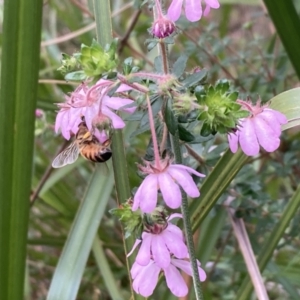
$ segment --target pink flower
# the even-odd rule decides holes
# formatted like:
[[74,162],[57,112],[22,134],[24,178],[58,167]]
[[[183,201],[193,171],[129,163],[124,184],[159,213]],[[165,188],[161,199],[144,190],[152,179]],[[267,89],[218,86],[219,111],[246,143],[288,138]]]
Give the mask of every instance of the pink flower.
[[[189,21],[194,22],[200,20],[202,16],[202,3],[201,5],[202,0],[185,0],[185,13],[186,17]],[[168,10],[167,14],[169,18],[173,21],[177,21],[179,19],[181,12],[182,7],[184,0],[173,0]],[[204,16],[207,16],[210,10],[210,8],[217,9],[218,9],[220,5],[218,1],[219,0],[204,0],[204,1],[206,5],[204,12]]]
[[[166,268],[170,264],[171,260],[171,253],[174,257],[182,259],[187,257],[188,251],[186,246],[184,240],[183,234],[180,228],[173,224],[169,222],[167,222],[165,227],[159,232],[142,232],[142,240],[137,240],[132,250],[128,255],[129,256],[134,251],[138,244],[142,243],[137,256],[136,261],[139,265],[144,266],[148,265],[151,258],[153,259],[158,266],[162,268]],[[175,217],[183,217],[179,214],[174,214],[169,217],[168,221]],[[158,227],[154,227],[155,229]]]
[[[177,268],[179,268],[189,275],[192,276],[192,271],[190,262],[186,260],[182,260],[171,258],[171,263],[165,268],[160,268],[155,261],[151,259],[148,265],[145,266],[139,265],[136,261],[133,265],[131,271],[131,275],[133,279],[133,288],[136,293],[140,294],[145,297],[149,297],[153,292],[157,283],[159,274],[162,269],[166,278],[167,285],[173,294],[178,297],[182,297],[186,296],[188,292],[188,288],[182,276]],[[200,281],[204,281],[206,279],[206,275],[204,271],[200,266],[200,262],[197,260],[198,266],[199,277]]]
[[[81,121],[81,116],[84,116],[88,129],[92,130],[95,121],[106,118],[110,119],[113,127],[116,128],[123,128],[125,125],[124,121],[116,114],[111,110],[121,110],[130,113],[134,112],[136,107],[124,108],[123,110],[122,107],[133,103],[133,100],[119,97],[110,97],[106,94],[109,92],[109,88],[113,87],[114,82],[101,79],[93,87],[88,87],[86,83],[82,83],[70,96],[66,96],[66,102],[57,105],[61,108],[56,117],[55,130],[57,133],[60,128],[62,133],[62,134],[66,139],[70,139],[71,132],[75,134],[78,129],[78,125]],[[131,88],[123,84],[115,91],[118,93],[130,90]]]
[[187,193],[187,195],[194,198],[200,196],[200,193],[190,173],[200,177],[204,177],[206,176],[187,166],[176,164],[170,164],[170,159],[161,160],[158,166],[146,161],[146,167],[140,166],[141,171],[149,175],[145,178],[135,194],[132,208],[133,212],[139,208],[145,213],[149,213],[153,211],[157,203],[157,195],[159,189],[167,206],[173,209],[180,207],[182,198],[181,194],[180,187]]
[[261,146],[268,152],[273,152],[280,146],[281,125],[287,123],[287,118],[281,113],[266,106],[260,106],[260,102],[254,106],[251,103],[240,100],[236,101],[241,104],[246,109],[250,111],[250,116],[240,120],[238,127],[236,132],[227,134],[230,148],[233,153],[237,151],[239,143],[244,153],[249,156],[253,156],[258,154]]
[[40,118],[44,117],[45,114],[43,110],[41,109],[37,109],[36,108],[35,113],[36,118]]

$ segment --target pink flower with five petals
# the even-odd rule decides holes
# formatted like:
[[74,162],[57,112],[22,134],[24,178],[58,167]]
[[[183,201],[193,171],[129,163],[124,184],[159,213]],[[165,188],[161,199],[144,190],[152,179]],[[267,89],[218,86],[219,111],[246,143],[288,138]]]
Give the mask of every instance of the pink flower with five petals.
[[[139,244],[142,243],[137,256],[136,261],[139,265],[144,266],[148,265],[151,258],[155,261],[158,266],[162,268],[166,268],[170,264],[171,260],[171,254],[175,257],[181,259],[186,258],[188,254],[187,247],[184,242],[184,237],[182,232],[180,228],[173,224],[169,222],[172,219],[176,217],[182,217],[182,214],[172,214],[168,219],[168,221],[163,228],[158,232],[142,232],[142,240],[137,240],[128,256],[132,254],[132,253]],[[153,231],[157,231],[157,227],[153,227],[156,229]]]
[[250,116],[240,120],[239,124],[236,131],[228,134],[229,147],[234,154],[237,151],[239,143],[245,155],[254,156],[258,154],[261,146],[268,152],[273,152],[280,146],[281,125],[287,123],[287,118],[281,113],[266,106],[261,106],[259,102],[255,106],[248,102],[238,100],[237,102],[242,105],[245,109],[250,111]]
[[[173,0],[168,10],[167,14],[169,18],[173,21],[177,21],[178,20],[180,16],[183,3],[184,1],[185,10],[185,14],[187,19],[192,22],[195,22],[201,19],[202,15],[202,3],[201,5],[202,0]],[[204,12],[204,16],[207,16],[211,8],[216,9],[220,7],[218,0],[204,0],[204,1],[206,5]]]
[[145,162],[147,166],[139,166],[142,172],[148,174],[139,187],[134,197],[132,209],[134,211],[140,208],[145,213],[151,213],[154,209],[156,207],[158,190],[160,190],[166,205],[173,209],[180,207],[182,198],[180,187],[185,191],[187,195],[194,198],[200,196],[200,192],[191,175],[192,174],[201,177],[205,177],[205,175],[198,172],[188,166],[176,164],[170,164],[171,160],[168,158],[160,160],[160,164],[157,166],[150,162]]
[[[62,134],[67,140],[70,139],[71,133],[77,134],[78,126],[81,121],[81,116],[84,116],[86,124],[89,130],[92,130],[94,121],[105,118],[110,119],[113,127],[117,129],[125,127],[124,121],[116,114],[111,110],[121,110],[132,114],[137,107],[123,108],[122,107],[133,103],[133,100],[119,97],[111,97],[107,95],[109,88],[116,84],[112,81],[100,79],[96,84],[89,88],[86,83],[82,83],[70,96],[66,96],[66,103],[57,104],[60,108],[56,118],[55,127],[56,132],[61,129]],[[116,93],[124,92],[132,89],[123,83],[116,91]]]
[[[178,297],[182,297],[186,296],[188,292],[188,288],[183,278],[178,269],[178,268],[182,270],[189,275],[192,276],[192,271],[190,261],[186,260],[171,258],[171,263],[165,268],[159,267],[155,261],[151,259],[147,266],[139,265],[136,261],[133,265],[131,271],[131,275],[133,279],[133,288],[136,293],[140,294],[145,297],[149,297],[153,292],[155,288],[158,281],[159,272],[163,271],[165,276],[168,287],[174,295]],[[199,277],[200,281],[204,281],[206,279],[206,275],[204,271],[200,266],[200,262],[197,260],[198,266]]]

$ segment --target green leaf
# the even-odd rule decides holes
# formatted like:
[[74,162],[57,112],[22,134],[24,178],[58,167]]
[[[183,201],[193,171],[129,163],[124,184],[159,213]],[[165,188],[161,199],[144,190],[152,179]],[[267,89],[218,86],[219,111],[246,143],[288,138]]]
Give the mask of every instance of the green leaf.
[[198,199],[194,199],[189,209],[191,213],[191,219],[193,227],[193,232],[197,229],[206,216],[214,206],[221,195],[222,195],[236,175],[246,162],[248,158],[240,149],[234,154],[228,149],[218,162],[213,170],[205,180],[201,188],[201,197]]
[[164,119],[166,124],[169,131],[174,136],[177,129],[178,125],[176,117],[174,115],[172,108],[172,104],[170,99],[168,99],[164,108]]
[[63,299],[67,299],[71,300],[76,298],[79,286],[92,245],[94,239],[111,193],[113,186],[113,173],[110,169],[108,177],[104,176],[102,168],[97,166],[83,201],[79,208],[75,219],[57,266],[51,283],[47,299],[50,300]]
[[225,209],[218,207],[216,214],[212,217],[209,216],[205,218],[204,222],[202,223],[198,249],[199,257],[200,262],[204,266],[211,256],[215,248],[217,241],[224,226],[224,222],[227,216],[227,213]]
[[282,42],[293,66],[299,78],[300,78],[300,63],[299,59],[300,37],[299,31],[300,25],[300,20],[292,0],[277,1],[271,0],[264,0],[264,2],[271,18],[276,28]]
[[282,113],[286,116],[289,122],[287,124],[283,125],[282,126],[283,131],[284,130],[300,125],[300,89],[299,87],[284,92],[277,95],[270,100],[270,104],[269,107]]
[[188,57],[185,55],[181,55],[176,61],[173,66],[172,73],[178,78],[182,75],[186,67],[186,65]]
[[119,300],[123,299],[123,298],[119,291],[118,283],[115,281],[114,276],[111,269],[100,240],[97,235],[93,242],[92,250],[94,255],[99,269],[108,291],[111,297],[111,299],[115,300]]
[[183,81],[181,83],[186,87],[192,86],[201,82],[205,80],[207,76],[207,70],[205,69],[200,70],[202,71],[196,72],[190,75]]
[[87,77],[85,73],[83,72],[85,71],[75,71],[70,73],[69,73],[64,76],[66,77],[64,77],[66,81],[84,81]]
[[[300,205],[300,184],[296,191],[289,201],[279,221],[273,229],[268,238],[265,242],[261,248],[257,260],[260,270],[263,271],[271,257],[279,242],[286,230],[290,223],[290,222],[297,212]],[[248,275],[244,280],[237,294],[236,299],[243,300],[247,300],[251,293],[252,289],[252,285],[250,281]]]
[[2,40],[1,74],[0,111],[0,206],[0,299],[23,299],[24,293],[23,289],[24,284],[26,249],[29,208],[29,199],[31,184],[35,116],[34,112],[36,106],[38,75],[42,12],[42,0],[17,0],[4,2],[4,16]]
[[178,125],[178,131],[180,140],[187,142],[191,142],[194,141],[195,138],[193,134],[189,133],[191,132],[187,130],[183,125],[179,124]]

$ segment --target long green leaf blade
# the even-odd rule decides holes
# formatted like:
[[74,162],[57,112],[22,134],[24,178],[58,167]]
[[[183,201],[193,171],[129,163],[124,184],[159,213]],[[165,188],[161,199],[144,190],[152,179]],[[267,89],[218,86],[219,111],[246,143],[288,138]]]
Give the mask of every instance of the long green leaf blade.
[[30,184],[32,167],[33,145],[36,99],[38,77],[42,11],[42,0],[15,1],[5,1],[4,8],[3,41],[1,74],[0,127],[0,136],[1,140],[0,147],[0,233],[0,299],[23,299],[24,294],[23,290],[24,282],[27,234],[29,206]]
[[104,250],[101,243],[100,239],[96,236],[94,240],[92,249],[99,269],[102,275],[108,291],[111,297],[111,299],[116,300],[120,300],[124,297],[120,294],[118,286],[116,282],[108,261],[106,258]]
[[264,2],[271,18],[275,26],[292,64],[299,78],[300,78],[300,63],[299,59],[300,37],[299,31],[300,25],[300,20],[292,0],[277,1],[271,0],[264,0]]
[[201,188],[201,195],[199,199],[194,199],[190,207],[191,217],[193,227],[193,231],[195,231],[206,216],[216,203],[219,198],[223,193],[230,183],[234,178],[238,172],[246,162],[248,157],[240,150],[234,154],[228,149],[219,161],[213,170],[205,180]]
[[[300,185],[293,196],[289,201],[284,212],[283,213],[279,221],[276,225],[272,231],[268,240],[264,244],[259,253],[257,260],[260,270],[263,271],[271,257],[285,231],[289,224],[291,220],[297,212],[297,211],[300,206]],[[248,275],[244,280],[239,290],[236,298],[240,300],[244,300],[248,299],[252,290],[252,285]]]
[[110,168],[109,176],[107,177],[103,176],[103,168],[97,167],[93,175],[84,200],[81,204],[78,211],[63,251],[53,277],[47,299],[49,300],[66,299],[71,300],[76,298],[80,283],[93,242],[98,228],[103,215],[113,187],[113,173]]

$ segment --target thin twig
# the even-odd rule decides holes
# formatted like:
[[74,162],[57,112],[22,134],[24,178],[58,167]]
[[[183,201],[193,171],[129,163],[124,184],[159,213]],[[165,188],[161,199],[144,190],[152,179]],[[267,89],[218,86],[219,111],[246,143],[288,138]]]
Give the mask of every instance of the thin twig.
[[[53,170],[52,165],[49,165],[46,170],[41,179],[37,187],[33,193],[32,194],[30,198],[30,206],[31,208],[34,204],[36,199],[37,199],[42,188],[51,174]],[[65,141],[62,145],[60,149],[58,151],[56,155],[58,154],[68,145],[69,141]]]
[[94,19],[94,15],[87,9],[85,5],[84,5],[78,1],[76,0],[71,0],[72,3],[79,8],[82,12],[86,14],[93,19]]
[[[96,23],[94,22],[80,29],[67,34],[53,39],[41,42],[41,47],[44,47],[56,44],[65,42],[76,37],[81,35],[94,29],[95,29],[96,25]],[[116,16],[125,10],[131,7],[132,5],[132,3],[128,3],[118,10],[112,13],[112,17]]]
[[51,84],[68,85],[78,85],[78,83],[76,82],[71,82],[62,80],[46,79],[39,79],[38,82],[40,84]]
[[141,9],[137,10],[136,10],[133,16],[130,24],[124,36],[120,41],[119,47],[118,51],[120,55],[123,51],[124,47],[128,40],[132,31],[137,23],[138,20],[141,13]]

